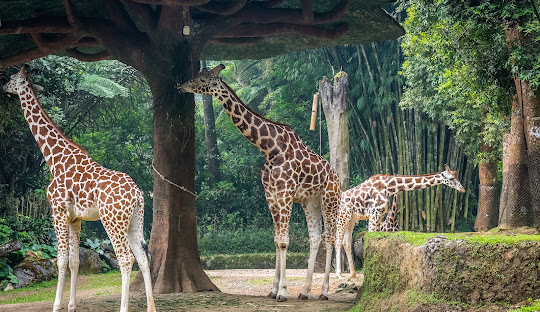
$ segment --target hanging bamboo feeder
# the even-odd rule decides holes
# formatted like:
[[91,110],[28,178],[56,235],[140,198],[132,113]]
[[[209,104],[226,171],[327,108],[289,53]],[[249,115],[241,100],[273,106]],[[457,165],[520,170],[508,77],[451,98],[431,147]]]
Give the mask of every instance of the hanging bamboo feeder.
[[311,117],[310,130],[313,131],[315,130],[316,120],[317,112],[318,102],[319,92],[315,93],[313,97],[312,112]]

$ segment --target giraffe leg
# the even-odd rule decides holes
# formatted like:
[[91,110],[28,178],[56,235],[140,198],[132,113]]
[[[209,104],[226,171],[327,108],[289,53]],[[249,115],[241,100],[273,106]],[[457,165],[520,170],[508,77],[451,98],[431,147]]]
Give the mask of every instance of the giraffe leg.
[[132,219],[128,231],[128,241],[136,259],[144,280],[147,299],[147,310],[150,312],[155,312],[155,306],[153,297],[151,280],[149,264],[149,260],[147,254],[147,246],[144,240],[142,224],[143,224],[141,210],[135,212],[135,214]]
[[[57,259],[58,275],[57,289],[55,299],[53,306],[53,311],[56,312],[61,310],[61,303],[63,295],[63,291],[66,271],[68,263],[68,257],[69,249],[68,245],[69,235],[69,229],[68,224],[67,217],[65,213],[53,213],[54,226],[56,234],[58,245]],[[60,209],[54,209],[53,207],[53,212]]]
[[336,260],[336,275],[339,280],[343,279],[342,278],[341,269],[341,252],[343,241],[344,235],[347,235],[343,232],[345,231],[343,224],[338,224],[336,234],[335,244]]
[[279,287],[280,275],[280,266],[281,268],[280,260],[280,256],[279,249],[276,245],[276,259],[275,264],[276,262],[275,268],[275,272],[272,290],[267,296],[267,297],[272,299],[276,299]]
[[318,299],[324,300],[328,300],[329,278],[331,267],[331,263],[333,244],[334,246],[333,237],[333,231],[328,233],[326,228],[325,231],[325,235],[326,253],[325,274],[321,294]]
[[351,221],[346,230],[346,232],[343,241],[343,246],[345,250],[352,279],[356,277],[356,275],[352,253],[352,235],[354,228],[355,224],[356,223]]
[[[271,207],[272,215],[275,216],[274,212],[278,212],[277,217],[274,217],[274,221],[275,235],[274,241],[276,246],[277,253],[276,258],[276,278],[278,273],[277,272],[279,268],[279,278],[276,297],[277,301],[280,302],[287,301],[286,263],[287,251],[289,240],[289,223],[292,205],[292,197],[288,196],[283,196],[277,201],[278,205]],[[279,261],[279,267],[277,266]],[[274,281],[276,284],[276,279]]]
[[71,279],[70,298],[68,306],[68,311],[72,312],[76,310],[77,303],[76,298],[76,287],[77,279],[79,268],[79,246],[80,242],[81,220],[78,220],[74,222],[69,224],[69,266],[71,274]]
[[122,291],[120,312],[127,312],[129,303],[129,293],[130,275],[134,259],[128,244],[128,236],[127,234],[128,228],[127,224],[129,220],[116,220],[114,216],[102,218],[102,222],[112,244],[119,263],[122,279]]
[[308,269],[304,287],[303,291],[299,294],[298,298],[304,300],[308,300],[308,295],[311,289],[312,285],[312,279],[314,271],[315,263],[321,240],[322,240],[321,235],[322,230],[320,202],[320,198],[318,200],[307,203],[304,209],[305,211],[310,243],[310,253],[308,263]]

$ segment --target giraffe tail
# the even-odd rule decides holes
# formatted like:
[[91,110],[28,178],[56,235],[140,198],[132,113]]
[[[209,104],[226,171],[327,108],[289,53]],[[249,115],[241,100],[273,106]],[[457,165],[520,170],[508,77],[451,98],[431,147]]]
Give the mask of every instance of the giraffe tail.
[[[141,246],[145,253],[148,261],[150,273],[152,274],[153,270],[153,264],[151,260],[151,256],[149,252],[148,246],[145,241],[144,239],[144,235],[142,235],[144,232],[142,226],[140,230],[143,238],[140,242]],[[138,206],[139,215],[138,213],[139,217],[144,219],[144,198],[142,194],[138,197],[138,202],[139,208]]]

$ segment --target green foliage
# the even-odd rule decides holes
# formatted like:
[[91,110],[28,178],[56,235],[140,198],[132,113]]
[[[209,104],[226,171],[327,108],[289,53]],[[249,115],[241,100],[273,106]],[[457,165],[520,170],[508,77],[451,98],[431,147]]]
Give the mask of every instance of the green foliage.
[[529,305],[528,306],[524,306],[516,309],[510,309],[509,312],[535,312],[540,311],[540,299],[536,300],[532,300],[530,297],[528,301]]
[[93,239],[88,238],[81,244],[84,246],[94,251],[100,255],[104,255],[103,244],[108,245],[110,246],[111,244],[110,240],[108,239],[101,240],[97,238]]
[[[408,108],[418,108],[426,112],[429,116],[449,125],[455,132],[455,137],[469,156],[477,161],[493,159],[494,155],[480,154],[480,147],[483,143],[500,149],[502,141],[499,134],[508,128],[508,116],[510,107],[512,86],[506,65],[508,54],[501,20],[497,23],[486,23],[486,16],[477,12],[485,9],[484,5],[476,6],[467,2],[456,5],[446,1],[429,2],[422,0],[402,1],[401,9],[407,9],[407,18],[403,24],[406,32],[402,45],[406,60],[403,64],[402,73],[406,78],[406,86],[401,105]],[[500,156],[500,150],[495,153]]]
[[97,97],[106,98],[113,98],[117,96],[122,96],[124,97],[128,95],[128,90],[127,88],[112,80],[95,74],[84,74],[81,82],[78,86],[78,90],[83,90]]
[[[222,254],[271,253],[275,252],[274,237],[274,229],[270,227],[265,228],[257,226],[255,222],[252,223],[246,227],[242,227],[226,229],[223,228],[218,230],[212,228],[203,232],[200,232],[198,240],[200,253],[204,256]],[[295,224],[291,224],[289,235],[290,240],[288,250],[290,252],[295,252],[304,253],[309,251],[309,241],[306,227]]]

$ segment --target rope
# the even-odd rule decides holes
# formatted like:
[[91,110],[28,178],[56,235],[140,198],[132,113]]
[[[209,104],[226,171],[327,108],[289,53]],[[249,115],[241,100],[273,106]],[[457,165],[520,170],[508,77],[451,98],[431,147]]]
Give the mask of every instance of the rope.
[[157,173],[160,178],[172,185],[182,190],[183,191],[188,193],[192,195],[196,198],[197,198],[197,195],[193,192],[189,190],[183,186],[177,184],[173,182],[168,179],[155,168],[154,163],[152,160],[152,166],[153,170]]

